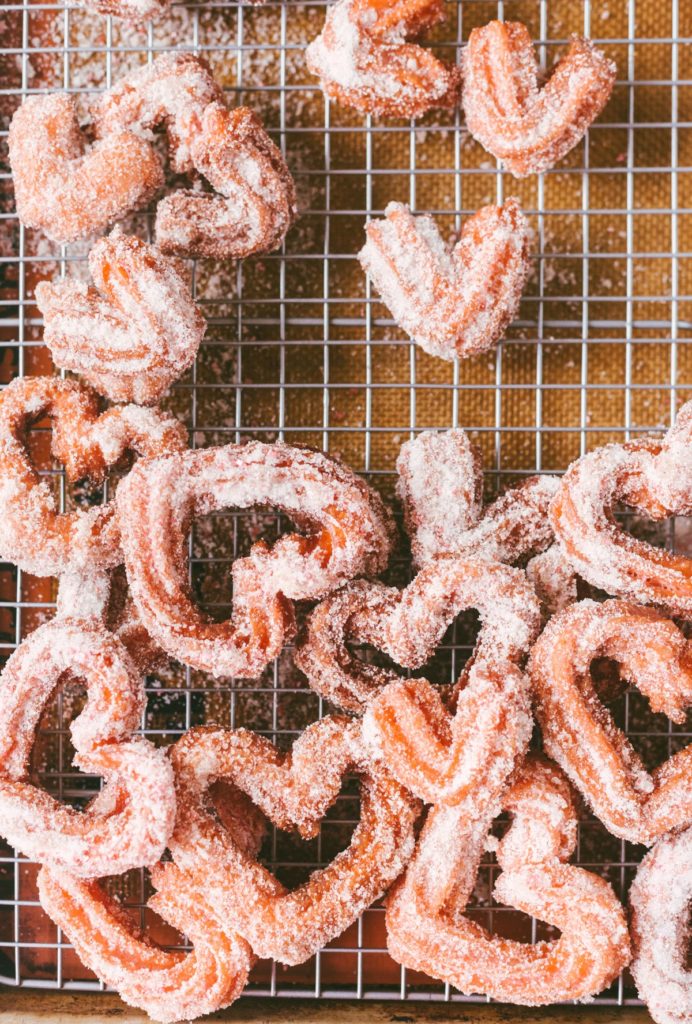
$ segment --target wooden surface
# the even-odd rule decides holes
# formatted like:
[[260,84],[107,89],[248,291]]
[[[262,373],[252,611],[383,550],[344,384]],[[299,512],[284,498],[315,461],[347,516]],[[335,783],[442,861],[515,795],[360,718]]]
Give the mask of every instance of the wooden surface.
[[[537,1009],[459,1004],[398,1002],[347,1002],[337,1001],[244,999],[226,1011],[206,1017],[205,1021],[234,1021],[240,1024],[288,1024],[295,1021],[301,1024],[442,1024],[447,1021],[465,1024],[578,1024],[652,1024],[647,1011],[635,1008],[599,1007],[593,1006]],[[127,1008],[117,996],[42,992],[0,988],[0,1024],[142,1024],[148,1019],[144,1013]]]

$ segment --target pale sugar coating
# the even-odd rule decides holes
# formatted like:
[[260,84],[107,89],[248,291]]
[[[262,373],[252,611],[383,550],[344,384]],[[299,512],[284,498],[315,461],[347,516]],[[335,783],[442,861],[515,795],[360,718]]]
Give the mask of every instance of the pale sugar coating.
[[[222,918],[230,920],[258,954],[290,964],[302,963],[353,923],[365,908],[382,895],[410,858],[414,844],[413,827],[421,807],[380,768],[370,765],[363,753],[357,724],[344,719],[325,718],[309,727],[296,742],[291,753],[282,756],[269,741],[245,730],[193,729],[171,749],[177,780],[179,815],[170,847],[177,864],[203,877],[208,900]],[[361,778],[361,816],[350,843],[328,866],[312,873],[307,883],[290,892],[232,837],[208,811],[204,795],[212,779],[224,778],[242,788],[281,829],[298,828],[303,835],[315,835],[321,818],[339,794],[343,775],[354,772]]]
[[519,667],[540,627],[540,614],[537,600],[522,571],[483,561],[442,558],[425,566],[403,592],[390,591],[388,605],[377,615],[355,609],[349,625],[353,637],[377,646],[400,664],[415,669],[427,662],[458,613],[472,607],[479,611],[482,625],[470,664],[466,666],[447,709],[437,689],[424,679],[398,680],[371,690],[364,718],[364,738],[373,752],[401,783],[426,802],[438,804],[460,804],[486,785],[493,773],[506,773],[528,744],[532,729],[528,682]]
[[441,553],[449,553],[455,550],[458,537],[474,526],[481,517],[483,504],[482,454],[462,429],[443,432],[425,431],[402,446],[396,464],[398,477],[396,490],[403,507],[406,532],[411,539],[415,564],[420,565]]
[[100,623],[118,638],[127,651],[139,672],[145,675],[167,660],[165,655],[148,634],[141,622],[130,594],[123,565],[111,570],[100,570],[86,564],[78,570],[65,572],[59,578],[56,616],[68,618],[93,619]]
[[[127,573],[131,591],[144,626],[172,657],[216,675],[256,675],[280,650],[293,628],[293,601],[319,598],[346,580],[361,574],[376,574],[386,566],[393,542],[392,517],[377,494],[347,467],[320,453],[283,444],[250,443],[191,452],[138,464],[120,486],[117,497]],[[262,541],[254,545],[248,557],[233,563],[234,607],[232,619],[218,624],[207,622],[189,596],[186,543],[192,519],[221,508],[278,508],[295,521],[305,535],[290,533],[281,538],[270,548]]]
[[90,509],[59,513],[54,493],[48,482],[37,474],[27,450],[27,430],[45,415],[53,420],[51,451],[56,460],[63,462],[68,480],[86,479],[95,484],[103,480],[108,469],[116,464],[127,451],[146,457],[185,449],[186,433],[179,421],[155,409],[126,406],[115,407],[100,415],[96,394],[74,381],[45,377],[15,379],[0,395],[0,557],[37,576],[53,576],[68,571],[88,571],[111,568],[123,562],[113,502]]
[[532,584],[540,601],[546,620],[578,600],[577,578],[570,564],[565,558],[559,545],[554,544],[543,552],[533,557],[526,565],[527,577]]
[[315,690],[349,710],[362,712],[373,698],[401,676],[397,672],[368,665],[351,654],[348,643],[368,643],[387,653],[397,664],[417,670],[429,660],[450,625],[461,612],[474,607],[480,612],[482,623],[473,660],[496,665],[517,662],[526,656],[540,626],[540,610],[535,594],[521,571],[481,559],[448,557],[429,562],[403,591],[376,582],[354,581],[328,597],[311,612],[297,644],[296,661]]
[[493,21],[484,27],[473,29],[462,57],[464,82],[463,105],[468,131],[517,178],[549,169],[577,144],[608,101],[616,79],[617,67],[587,39],[574,36],[566,53],[559,62],[543,87],[539,88],[538,69],[529,32],[522,23]]
[[[145,703],[144,686],[127,652],[117,639],[93,620],[62,619],[49,622],[32,633],[11,656],[0,678],[3,712],[0,734],[0,828],[4,837],[25,855],[82,877],[94,877],[120,872],[155,862],[163,853],[175,821],[175,795],[172,769],[164,753],[133,733],[138,728]],[[42,712],[56,686],[69,675],[85,681],[88,703],[69,728],[76,753],[75,764],[85,771],[101,775],[119,796],[116,801],[82,813],[62,804],[28,781],[31,751]]]
[[65,872],[43,866],[37,878],[42,908],[64,932],[81,960],[104,983],[116,989],[126,1003],[146,1011],[152,1020],[167,1024],[182,1020],[190,1020],[230,1005],[242,992],[255,959],[249,946],[231,928],[230,924],[220,920],[206,904],[204,886],[190,874],[182,871],[173,864],[158,864],[151,873],[157,891],[147,904],[169,924],[187,936],[193,947],[191,952],[168,951],[141,937],[140,931],[118,903],[107,895],[98,881],[85,881]]
[[[485,785],[493,772],[510,770],[512,761],[527,748],[532,729],[528,682],[518,667],[541,626],[538,601],[522,571],[483,561],[449,557],[429,562],[403,591],[357,580],[327,598],[311,613],[297,645],[295,660],[314,690],[349,710],[364,713],[363,735],[370,750],[401,783],[426,802],[457,804]],[[387,653],[396,663],[416,669],[428,661],[456,616],[470,607],[480,611],[482,626],[470,665],[464,671],[448,711],[436,688],[423,678],[402,679],[397,672],[367,665],[350,653],[348,642],[365,642]]]
[[260,252],[271,251],[279,246],[296,216],[297,209],[294,183],[280,150],[270,139],[256,114],[244,107],[229,111],[222,103],[213,103],[205,108],[200,131],[193,140],[190,151],[195,169],[207,179],[216,194],[190,190],[180,190],[164,198],[157,207],[156,242],[164,252],[184,256],[222,259],[241,258]]
[[57,366],[81,374],[97,391],[113,401],[150,404],[159,400],[169,388],[193,363],[206,328],[205,318],[191,296],[187,277],[182,264],[133,236],[125,236],[117,227],[108,238],[101,239],[89,252],[89,266],[95,287],[70,279],[39,283],[36,287],[36,302],[45,319],[44,340]]
[[[508,792],[506,775],[476,810],[466,805],[431,808],[413,858],[402,879],[389,892],[386,917],[389,952],[400,964],[451,984],[466,994],[482,994],[501,1001],[531,1006],[591,997],[609,985],[630,960],[629,940],[624,912],[608,883],[596,875],[565,863],[576,842],[576,815],[566,782],[552,765],[531,755],[519,770]],[[514,822],[496,850],[502,871],[493,893],[496,899],[561,929],[560,939],[526,944],[495,936],[465,915],[492,822],[502,808],[511,812]]]
[[191,53],[172,52],[160,54],[154,61],[127,75],[95,101],[91,108],[95,127],[99,137],[104,138],[124,129],[134,132],[149,141],[153,141],[153,130],[159,127],[165,128],[171,164],[176,173],[186,173],[193,169],[194,161],[191,152],[192,143],[201,130],[205,108],[212,102],[223,102],[223,90],[215,80],[208,63],[203,59]]
[[366,225],[366,242],[358,257],[362,266],[369,275],[396,323],[429,354],[449,360],[477,355],[494,347],[518,312],[521,296],[531,267],[529,226],[516,199],[510,198],[501,206],[485,206],[464,223],[459,241],[452,249],[443,241],[433,220],[427,216],[414,216],[405,204],[391,203],[386,207],[384,220],[373,220]]
[[623,444],[610,444],[589,453],[571,465],[565,474],[550,510],[551,524],[565,557],[588,582],[611,594],[663,607],[673,614],[689,617],[692,612],[692,559],[653,546],[626,533],[614,519],[614,510],[619,500],[631,505],[641,512],[655,519],[692,513],[692,402],[679,411],[677,424],[661,439],[646,438]]
[[422,33],[444,19],[444,4],[439,0],[401,0],[397,4],[383,5],[372,0],[339,0],[328,8],[323,30],[305,50],[308,70],[319,77],[321,85],[327,96],[341,104],[365,113],[394,117],[419,117],[431,108],[454,106],[458,99],[461,81],[459,68],[438,60],[431,52],[406,40]]
[[167,11],[171,4],[171,0],[69,0],[69,6],[81,8],[108,16],[112,16],[136,23],[142,22],[157,18]]
[[278,247],[296,215],[295,186],[282,155],[266,133],[259,118],[247,108],[227,109],[221,87],[216,83],[205,60],[189,53],[162,54],[151,64],[132,73],[101,97],[92,110],[97,130],[104,138],[125,127],[150,139],[153,128],[165,127],[172,166],[176,172],[195,172],[207,179],[214,192],[181,189],[164,198],[157,207],[156,242],[163,252],[187,257],[239,258]]
[[482,508],[483,465],[480,450],[473,445],[463,430],[456,429],[444,432],[425,432],[403,445],[397,463],[398,474],[397,493],[403,505],[405,527],[410,540],[414,565],[420,566],[438,556],[452,554],[512,563],[522,562],[546,549],[553,542],[553,532],[547,517],[549,506],[558,488],[558,479],[547,476],[532,477],[501,495],[492,505]]
[[617,662],[621,675],[647,696],[653,711],[665,714],[677,723],[684,723],[686,710],[692,703],[692,645],[674,624],[652,610],[614,600],[600,604],[584,600],[553,618],[533,648],[528,668],[545,749],[558,762],[612,834],[633,842],[649,844],[672,828],[685,826],[692,821],[692,744],[682,749],[649,774],[627,738],[598,698],[589,670],[594,659],[607,658]]
[[629,894],[633,951],[631,970],[639,993],[656,1024],[688,1024],[692,1017],[692,975],[688,967],[688,949],[690,934],[689,916],[692,897],[692,828],[662,838],[641,863]]
[[132,211],[146,205],[164,183],[162,165],[149,142],[126,130],[115,131],[88,148],[78,122],[74,98],[65,93],[29,96],[15,112],[9,129],[9,154],[19,219],[28,227],[42,229],[54,242],[68,242],[101,232],[115,221]]

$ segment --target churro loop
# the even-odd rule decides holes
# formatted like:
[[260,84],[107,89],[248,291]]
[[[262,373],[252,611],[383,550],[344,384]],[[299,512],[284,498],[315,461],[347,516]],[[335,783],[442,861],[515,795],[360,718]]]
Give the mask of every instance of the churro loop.
[[163,54],[150,65],[126,77],[100,99],[93,109],[97,131],[105,137],[122,128],[143,131],[165,126],[173,168],[179,172],[195,171],[208,181],[215,193],[181,189],[159,201],[156,219],[156,243],[163,252],[187,257],[239,258],[278,247],[296,215],[295,185],[282,155],[266,133],[258,116],[246,108],[226,109],[222,92],[205,61],[191,54]]
[[485,206],[465,222],[458,242],[451,248],[445,244],[434,221],[429,216],[414,216],[405,204],[391,203],[386,207],[384,220],[371,220],[366,227],[366,242],[358,257],[362,266],[369,275],[396,323],[430,355],[450,360],[472,356],[494,347],[518,312],[521,295],[531,267],[529,226],[516,199],[510,198],[501,206]]
[[654,611],[618,601],[596,602],[583,601],[553,618],[532,650],[529,671],[546,752],[557,761],[612,834],[635,842],[649,844],[665,832],[692,822],[692,745],[687,746],[650,774],[628,741],[599,700],[590,673],[592,660],[605,657],[618,663],[621,675],[633,683],[648,699],[653,711],[664,713],[675,723],[685,722],[685,708],[692,704],[692,646],[675,625]]
[[[97,880],[89,881],[43,866],[38,877],[39,896],[44,910],[66,934],[79,957],[104,983],[117,989],[124,1001],[145,1011],[155,1020],[166,1023],[196,1017],[226,1007],[241,994],[255,958],[248,944],[213,912],[206,899],[205,890],[193,876],[172,863],[159,863],[150,872],[157,891],[147,906],[188,937],[194,947],[191,953],[168,952],[143,939],[120,904],[109,897]],[[243,793],[222,782],[213,786],[213,807],[242,850],[253,856],[257,854],[263,831],[254,807]],[[104,802],[101,793],[91,805],[97,811]]]
[[52,419],[51,453],[63,464],[69,481],[86,479],[93,484],[100,483],[128,450],[145,457],[184,449],[186,433],[181,423],[156,409],[144,409],[131,405],[115,407],[100,415],[96,394],[74,381],[41,377],[15,379],[0,395],[0,557],[37,576],[57,576],[67,571],[102,570],[121,564],[120,536],[113,502],[90,509],[59,514],[51,486],[35,470],[27,446],[27,430],[46,415]]
[[195,167],[191,149],[201,129],[205,109],[211,103],[223,101],[223,90],[214,78],[209,64],[203,59],[191,53],[173,52],[160,54],[151,64],[147,64],[125,76],[95,101],[92,107],[95,128],[99,137],[106,138],[119,131],[128,130],[147,135],[160,127],[165,130],[171,167],[177,173],[187,173]]
[[99,240],[89,253],[89,267],[95,288],[73,279],[39,282],[35,291],[37,304],[44,318],[44,341],[58,367],[79,373],[100,393],[113,401],[150,404],[159,400],[169,388],[193,363],[206,328],[206,321],[190,294],[188,277],[182,264],[135,237],[115,229],[109,237]]
[[[5,838],[25,855],[81,877],[98,877],[154,863],[162,855],[174,826],[175,796],[172,770],[164,752],[133,733],[138,729],[145,702],[143,684],[123,645],[97,622],[63,619],[46,623],[26,638],[8,661],[0,679],[3,712],[0,739],[0,827]],[[56,686],[69,674],[86,682],[87,705],[69,727],[79,769],[105,777],[107,789],[100,803],[102,814],[93,809],[82,813],[60,803],[27,780],[35,734],[43,710]]]
[[147,204],[164,183],[162,164],[149,142],[128,130],[115,131],[88,149],[78,121],[74,98],[65,93],[29,96],[13,115],[9,131],[9,153],[19,219],[28,227],[41,229],[55,242],[67,242],[101,232],[118,219]]
[[164,198],[157,207],[156,240],[162,251],[180,256],[237,259],[275,249],[281,244],[297,213],[295,185],[281,152],[268,136],[259,117],[250,109],[242,107],[230,110],[218,102],[205,109],[200,133],[192,145],[192,155],[197,171],[205,177],[217,194],[211,194],[190,190],[180,190]]
[[569,48],[541,89],[538,80],[539,71],[530,35],[523,23],[494,21],[481,28],[473,29],[462,57],[463,79],[463,105],[467,128],[474,137],[517,178],[550,169],[577,144],[607,103],[615,82],[617,67],[589,39],[573,36]]
[[[529,756],[505,797],[496,791],[475,816],[469,806],[431,808],[413,858],[401,880],[391,889],[387,902],[388,949],[401,964],[447,982],[467,994],[483,994],[504,1002],[533,1006],[589,997],[603,990],[631,959],[625,915],[609,884],[595,874],[565,863],[576,845],[576,814],[567,782],[553,765]],[[560,939],[527,944],[495,936],[463,914],[472,894],[492,822],[502,808],[513,814],[512,825],[497,848],[497,858],[502,871],[494,890],[495,899],[551,924],[562,932]]]
[[625,532],[614,519],[614,507],[622,501],[652,519],[692,515],[692,401],[680,409],[675,424],[662,439],[645,438],[623,444],[609,444],[586,455],[572,464],[565,474],[551,507],[550,516],[555,534],[566,558],[587,581],[613,595],[660,606],[673,614],[688,617],[692,614],[692,559],[651,545]]
[[688,967],[689,909],[692,898],[692,829],[688,828],[682,832],[661,838],[640,864],[629,894],[633,951],[631,970],[639,993],[656,1024],[688,1024],[692,1017],[692,974]]
[[243,992],[254,957],[248,944],[229,928],[205,903],[205,893],[199,882],[170,863],[158,865],[151,873],[157,891],[147,905],[168,923],[186,935],[193,945],[191,953],[167,951],[139,937],[134,922],[129,920],[120,905],[105,893],[98,881],[87,881],[43,867],[38,876],[39,895],[44,910],[65,933],[82,962],[106,984],[115,988],[126,1003],[145,1010],[153,1020],[166,1024],[182,1020],[191,1020],[230,1005]]
[[[232,922],[260,957],[272,957],[286,964],[302,963],[330,940],[343,932],[373,901],[381,897],[410,857],[414,842],[413,827],[419,811],[419,804],[380,768],[369,764],[362,751],[358,724],[344,719],[326,718],[309,727],[296,742],[291,753],[282,756],[270,742],[246,730],[192,729],[172,748],[171,757],[176,773],[179,815],[170,847],[176,862],[199,878],[215,911]],[[296,828],[305,838],[318,834],[319,822],[338,795],[344,773],[357,772],[361,781],[361,816],[348,848],[296,890],[289,891],[238,844],[206,809],[205,792],[212,778],[230,779],[245,792],[280,829]]]
[[367,114],[391,117],[418,118],[431,108],[454,106],[458,100],[461,80],[460,68],[437,59],[432,52],[406,41],[422,34],[445,18],[443,0],[338,0],[328,10],[323,30],[306,48],[306,61],[309,71],[320,78],[322,89],[329,98]]
[[[358,581],[325,600],[310,616],[296,654],[296,663],[306,674],[311,686],[334,702],[354,711],[366,711],[363,736],[394,776],[417,796],[430,803],[458,803],[497,766],[502,766],[527,746],[532,728],[527,681],[517,664],[527,652],[541,622],[537,599],[521,571],[481,560],[441,558],[426,565],[404,591]],[[365,664],[352,656],[345,643],[349,640],[373,644],[403,666],[416,669],[425,664],[458,614],[469,608],[478,608],[483,623],[472,662],[460,681],[453,715],[446,709],[436,688],[423,678],[401,679],[396,672]]]
[[[282,444],[250,443],[246,445],[230,445],[138,463],[119,487],[117,498],[128,579],[143,625],[168,654],[192,666],[219,675],[255,676],[280,650],[293,629],[293,601],[318,598],[359,573],[374,574],[385,568],[392,545],[392,517],[377,494],[347,467],[321,453]],[[262,540],[253,546],[248,557],[234,561],[233,618],[223,623],[207,622],[189,596],[185,546],[192,518],[224,508],[276,507],[291,517],[306,534],[287,533],[270,548]]]

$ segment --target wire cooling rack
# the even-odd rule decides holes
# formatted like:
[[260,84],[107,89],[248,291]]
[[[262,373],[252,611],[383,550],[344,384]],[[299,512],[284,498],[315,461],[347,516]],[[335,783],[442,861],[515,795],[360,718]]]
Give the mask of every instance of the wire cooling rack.
[[[128,70],[168,48],[192,49],[207,56],[233,101],[254,106],[283,148],[298,185],[302,217],[280,252],[236,265],[192,265],[192,284],[210,324],[194,370],[174,388],[169,404],[189,426],[195,446],[258,438],[308,443],[339,453],[391,498],[399,444],[423,428],[464,426],[484,448],[488,494],[531,472],[561,472],[573,459],[596,445],[667,426],[679,405],[692,396],[692,50],[692,5],[658,0],[464,0],[452,3],[434,44],[452,59],[471,28],[495,17],[524,20],[547,67],[574,31],[592,36],[619,64],[614,97],[586,140],[552,172],[517,183],[467,136],[458,113],[430,115],[419,122],[377,122],[328,105],[304,68],[302,48],[322,26],[324,3],[268,2],[261,7],[203,1],[174,7],[166,20],[140,30],[60,5],[5,2],[0,13],[0,103],[3,145],[11,112],[32,90],[65,89],[81,95],[107,87]],[[394,199],[435,215],[449,234],[480,205],[517,194],[535,229],[535,271],[518,318],[498,351],[454,366],[429,358],[397,331],[356,265],[365,220]],[[208,722],[251,726],[286,744],[328,708],[306,686],[288,651],[258,680],[216,681],[174,666],[151,679],[144,732],[165,744],[192,725]],[[310,963],[294,969],[262,963],[253,978],[249,994],[317,997],[463,999],[447,987],[399,968],[386,955],[382,908],[376,907]],[[84,274],[87,245],[57,247],[17,224],[4,149],[0,186],[1,381],[18,374],[52,372],[32,294],[38,280],[60,274]],[[37,904],[36,866],[4,846],[0,851],[0,979],[8,984],[69,989],[99,988]],[[201,603],[220,617],[228,610],[228,568],[258,534],[282,528],[276,518],[227,514],[197,523],[190,544],[192,580]],[[34,768],[47,789],[74,804],[83,804],[98,784],[73,771],[67,728],[80,697],[69,690],[58,695],[43,723]],[[270,831],[264,850],[267,861],[292,883],[344,845],[356,814],[355,796],[347,786],[316,841],[309,845]],[[55,586],[4,566],[0,571],[0,641],[5,655],[54,610]],[[612,838],[584,813],[576,860],[605,875],[624,898],[642,851]],[[635,692],[618,700],[615,714],[645,758],[656,763],[689,741],[690,732],[651,714]],[[473,914],[500,933],[531,940],[546,934],[542,926],[492,902],[494,867],[491,857],[480,873]],[[473,622],[461,621],[449,635],[431,670],[440,681],[455,678],[473,640]],[[145,909],[148,879],[138,872],[113,883],[123,900],[160,937],[169,939]],[[631,981],[621,977],[597,1002],[624,1004],[636,1001]],[[86,496],[69,492],[56,466],[44,466],[65,506]],[[690,552],[692,540],[684,525],[657,537]],[[401,554],[390,577],[404,583],[409,567]],[[144,234],[152,225],[144,213],[126,226]]]

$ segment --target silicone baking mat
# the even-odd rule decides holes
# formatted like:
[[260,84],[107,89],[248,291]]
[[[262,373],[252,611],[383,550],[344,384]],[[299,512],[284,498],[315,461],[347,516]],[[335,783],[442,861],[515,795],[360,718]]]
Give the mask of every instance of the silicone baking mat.
[[[175,5],[164,20],[139,30],[59,4],[4,2],[0,15],[0,111],[2,115],[0,275],[0,379],[52,371],[33,297],[36,281],[62,274],[85,275],[86,244],[58,247],[19,225],[13,207],[5,141],[8,119],[23,97],[35,91],[64,89],[87,96],[168,48],[192,49],[208,58],[232,101],[257,109],[282,147],[297,183],[301,215],[280,252],[236,264],[191,264],[192,286],[210,322],[195,368],[174,388],[168,404],[186,422],[197,447],[257,438],[315,445],[340,454],[389,498],[393,495],[395,457],[402,442],[424,428],[465,427],[484,450],[488,496],[528,473],[562,471],[576,457],[599,444],[665,428],[692,389],[692,4],[685,0],[524,0],[452,2],[434,43],[452,59],[473,27],[498,17],[525,21],[548,68],[574,32],[590,35],[619,65],[613,99],[586,139],[552,172],[515,182],[466,134],[460,115],[434,113],[417,122],[377,121],[328,104],[304,67],[303,48],[324,22],[324,3],[272,2],[257,7],[209,0]],[[428,357],[395,328],[355,261],[365,221],[396,199],[436,216],[447,235],[481,205],[517,195],[536,230],[534,271],[517,320],[496,352],[453,365]],[[214,680],[175,666],[149,679],[149,705],[142,728],[163,745],[194,724],[212,722],[258,729],[285,745],[328,708],[306,687],[289,650],[258,680]],[[403,970],[387,957],[382,909],[377,906],[312,961],[296,969],[261,963],[249,991],[267,995],[462,999],[441,984]],[[0,850],[0,975],[8,984],[72,988],[99,987],[37,904],[36,866],[3,846]],[[283,527],[276,517],[228,514],[196,523],[190,542],[192,580],[199,600],[216,616],[228,611],[230,563],[261,533],[274,534]],[[58,695],[45,717],[33,767],[49,791],[80,806],[98,785],[73,770],[67,728],[82,696],[72,689]],[[270,830],[263,854],[284,880],[294,883],[345,845],[358,808],[349,786],[311,844]],[[0,574],[0,638],[5,656],[54,609],[55,585],[4,566]],[[603,874],[624,897],[643,850],[612,838],[584,812],[577,861]],[[650,714],[637,693],[628,693],[615,705],[617,717],[648,762],[656,764],[689,740],[689,731]],[[494,865],[490,857],[480,874],[472,913],[496,932],[530,940],[547,933],[543,927],[491,900]],[[473,640],[474,621],[462,620],[451,632],[429,672],[440,682],[455,678]],[[163,940],[181,942],[143,909],[149,881],[139,872],[112,882],[128,906]],[[65,506],[102,497],[68,489],[47,455],[47,431],[34,431],[35,450]],[[680,523],[655,532],[645,524],[632,524],[662,542],[692,552],[692,535]],[[597,998],[604,1003],[632,1003],[636,993],[625,977]],[[409,575],[404,543],[388,577],[403,584]],[[152,219],[142,213],[125,226],[146,236]]]

